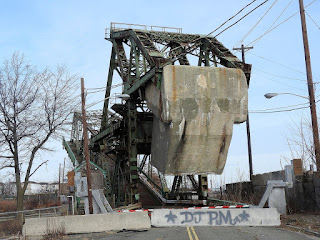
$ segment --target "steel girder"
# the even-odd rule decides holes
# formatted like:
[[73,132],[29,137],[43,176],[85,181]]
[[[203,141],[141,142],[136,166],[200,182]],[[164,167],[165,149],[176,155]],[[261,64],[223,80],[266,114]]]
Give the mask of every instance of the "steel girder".
[[[110,30],[110,35],[105,38],[112,43],[112,50],[110,59],[109,70],[104,103],[100,132],[91,138],[91,146],[109,145],[102,152],[106,153],[111,152],[119,157],[120,161],[116,160],[116,167],[114,177],[113,193],[119,198],[114,201],[117,203],[133,203],[137,202],[139,198],[138,185],[138,172],[143,170],[137,166],[137,154],[149,154],[148,149],[151,145],[151,135],[145,130],[152,126],[152,113],[148,112],[142,113],[137,111],[139,106],[143,105],[145,100],[144,91],[145,84],[150,81],[160,89],[162,77],[162,70],[164,66],[177,62],[181,65],[190,65],[190,56],[194,56],[198,58],[198,66],[216,66],[220,65],[225,67],[242,69],[246,75],[248,83],[250,79],[251,64],[244,64],[215,38],[211,36],[205,36],[197,34],[187,34],[170,32],[152,31],[131,29],[118,29],[114,28]],[[116,121],[110,121],[110,115],[108,109],[114,70],[118,73],[123,82],[123,94],[130,94],[130,99],[123,105],[119,104],[113,108],[123,118]],[[205,198],[207,189],[207,175],[198,175],[198,184],[192,174],[188,177],[194,189],[197,191],[200,198]],[[178,193],[182,183],[182,176],[175,176],[170,196],[173,197]],[[125,181],[129,184],[130,189],[121,190]],[[147,120],[142,122],[143,114],[148,115]]]

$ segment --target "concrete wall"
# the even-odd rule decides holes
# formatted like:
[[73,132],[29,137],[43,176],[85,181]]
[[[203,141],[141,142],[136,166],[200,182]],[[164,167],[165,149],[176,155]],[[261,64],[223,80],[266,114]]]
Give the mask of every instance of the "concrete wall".
[[282,169],[281,171],[277,171],[261,174],[253,175],[252,178],[252,182],[253,190],[255,193],[256,194],[263,194],[265,190],[267,183],[270,180],[281,180],[285,181],[285,173]]
[[280,226],[280,215],[275,208],[263,208],[265,209],[257,208],[247,209],[243,208],[244,209],[155,209],[152,213],[151,218],[151,222],[152,226],[160,227],[183,226]]
[[[309,211],[311,212],[320,210],[320,178],[318,177],[318,173],[309,172],[302,175],[293,177],[293,188],[285,187],[287,207],[289,213],[305,211]],[[235,183],[226,185],[226,192],[228,197],[232,197],[232,193],[236,195],[232,200],[247,202],[258,204],[266,189],[267,181],[270,180],[281,180],[285,181],[285,171],[277,171],[273,172],[255,175],[252,176],[252,185],[248,182]]]
[[308,211],[312,212],[320,210],[320,196],[319,192],[320,188],[320,180],[316,174],[308,175],[310,174],[305,174],[302,176],[297,176],[294,181],[293,188],[286,188],[286,195],[288,206],[289,211],[294,212],[304,211]]
[[77,233],[88,233],[95,232],[112,231],[116,231],[124,229],[145,229],[151,227],[150,223],[150,219],[147,212],[131,212],[127,213],[114,213],[100,214],[88,215],[66,216],[62,217],[40,218],[36,218],[26,219],[23,228],[23,232],[24,236],[38,236],[45,235],[49,233],[61,232],[66,234]]

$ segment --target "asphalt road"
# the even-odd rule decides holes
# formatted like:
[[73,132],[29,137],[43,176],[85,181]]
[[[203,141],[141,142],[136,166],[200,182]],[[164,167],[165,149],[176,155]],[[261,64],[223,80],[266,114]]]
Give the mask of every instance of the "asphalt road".
[[123,231],[111,233],[98,233],[74,235],[68,236],[67,239],[74,240],[80,239],[85,240],[93,239],[96,240],[120,240],[124,239],[137,240],[187,240],[205,240],[209,239],[212,240],[216,239],[221,240],[276,240],[302,240],[319,239],[319,238],[298,233],[275,227],[171,227],[169,228],[153,228],[143,231]]

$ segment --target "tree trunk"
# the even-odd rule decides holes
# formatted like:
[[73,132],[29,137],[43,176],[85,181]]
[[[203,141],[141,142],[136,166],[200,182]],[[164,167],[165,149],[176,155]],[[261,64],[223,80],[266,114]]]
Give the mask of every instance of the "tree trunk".
[[[17,190],[17,211],[23,211],[24,209],[24,195],[23,188],[19,188],[21,189]],[[17,219],[23,222],[24,220],[24,214],[22,213],[18,213],[17,215]]]

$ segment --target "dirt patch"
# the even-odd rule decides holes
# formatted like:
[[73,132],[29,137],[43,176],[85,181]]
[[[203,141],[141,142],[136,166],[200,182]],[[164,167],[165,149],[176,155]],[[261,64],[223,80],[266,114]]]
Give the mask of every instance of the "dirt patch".
[[282,215],[281,218],[281,227],[292,230],[298,232],[302,232],[307,234],[316,236],[320,237],[320,212],[316,212],[318,213],[305,213],[286,215]]

